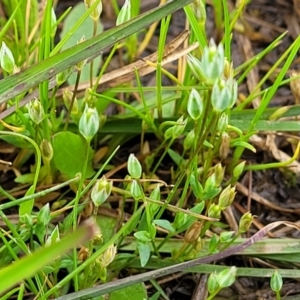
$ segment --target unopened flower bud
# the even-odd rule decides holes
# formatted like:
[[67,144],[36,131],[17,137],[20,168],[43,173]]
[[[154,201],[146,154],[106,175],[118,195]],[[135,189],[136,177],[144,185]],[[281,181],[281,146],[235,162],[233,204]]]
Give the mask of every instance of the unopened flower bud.
[[80,119],[79,124],[79,130],[80,132],[87,141],[90,141],[97,132],[99,128],[99,116],[96,108],[91,108],[86,105],[85,109]]
[[177,120],[178,125],[176,125],[172,128],[174,128],[173,133],[173,139],[175,139],[181,136],[181,135],[184,131],[187,123],[187,119],[184,120],[183,116],[181,117]]
[[130,20],[131,18],[131,0],[125,0],[125,1],[117,17],[116,24],[117,26],[126,22]]
[[41,153],[43,159],[48,161],[52,161],[51,160],[53,156],[53,149],[51,144],[48,140],[44,139],[43,139],[40,145]]
[[216,164],[214,168],[215,179],[216,183],[215,181],[216,186],[220,186],[224,177],[225,171],[225,167],[223,167],[221,163],[217,163],[219,164]]
[[208,289],[208,292],[211,294],[215,293],[219,288],[219,285],[217,279],[217,275],[219,275],[215,272],[213,273],[211,273],[208,279],[207,285]]
[[282,289],[283,283],[282,277],[278,271],[279,270],[275,270],[273,274],[272,275],[270,283],[271,288],[274,292],[278,292]]
[[137,201],[141,199],[142,199],[143,195],[143,191],[139,183],[135,180],[133,180],[130,187],[130,191],[133,198]]
[[240,163],[234,168],[233,173],[233,177],[237,180],[239,178],[243,171],[245,166],[246,161],[244,161]]
[[214,204],[211,204],[208,210],[208,217],[213,218],[220,219],[221,214],[221,210],[219,206],[220,205],[217,205],[213,203]]
[[189,227],[184,236],[184,240],[186,243],[190,243],[196,241],[198,239],[201,232],[202,227],[202,223],[200,221],[196,221]]
[[221,136],[221,143],[219,151],[220,158],[223,160],[226,159],[229,153],[230,149],[230,136],[225,132],[223,132]]
[[221,114],[219,118],[217,127],[219,132],[223,133],[224,132],[225,132],[228,126],[228,114],[225,112]]
[[190,116],[194,121],[198,120],[201,116],[203,112],[203,100],[199,93],[196,89],[192,89],[189,96],[187,104],[187,110]]
[[191,149],[195,141],[195,132],[193,128],[187,135],[184,140],[183,143],[184,150],[188,150]]
[[14,69],[15,63],[15,61],[13,55],[11,51],[7,46],[4,41],[2,41],[2,45],[0,51],[0,65],[7,73],[12,74]]
[[233,237],[235,232],[233,231],[225,231],[221,233],[220,236],[220,242],[230,242],[228,241],[232,240]]
[[134,154],[130,154],[128,160],[127,166],[129,174],[133,179],[137,179],[141,178],[142,174],[142,167],[139,161]]
[[95,206],[98,207],[105,202],[110,195],[111,194],[112,186],[112,181],[107,181],[104,175],[101,179],[97,180],[92,190],[91,195],[92,200]]
[[249,212],[245,213],[241,218],[239,224],[239,232],[240,234],[243,233],[247,232],[251,226],[253,221],[253,217],[251,213]]
[[234,266],[232,266],[232,267],[224,269],[218,274],[216,279],[220,288],[225,288],[230,286],[234,283],[236,278],[237,268]]
[[217,78],[213,86],[211,96],[211,102],[215,110],[215,111],[220,113],[233,106],[235,103],[237,99],[237,82],[232,78],[230,78],[226,80],[220,77],[218,78]]
[[32,100],[27,104],[28,112],[30,119],[36,124],[38,124],[42,122],[45,116],[44,110],[43,107],[40,102],[36,97],[34,100]]
[[235,191],[235,187],[231,187],[230,185],[223,190],[219,197],[219,199],[218,204],[221,210],[223,210],[228,207],[230,206],[234,199],[236,193]]

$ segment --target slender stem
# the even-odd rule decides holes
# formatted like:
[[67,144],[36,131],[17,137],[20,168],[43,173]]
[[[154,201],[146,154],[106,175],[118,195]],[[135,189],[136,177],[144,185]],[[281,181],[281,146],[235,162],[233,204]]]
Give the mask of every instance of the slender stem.
[[[88,162],[88,157],[90,142],[90,140],[86,140],[85,155],[85,159],[84,157],[85,162],[83,166],[82,174],[81,175],[79,184],[75,199],[75,201],[73,211],[73,230],[75,231],[77,228],[78,207],[79,205],[80,197],[84,184],[84,179],[85,179]],[[74,270],[76,270],[78,265],[77,262],[77,250],[75,247],[73,250],[73,262]],[[74,281],[74,287],[75,291],[79,291],[79,287],[78,274],[76,273],[73,279]]]
[[64,131],[67,130],[69,122],[70,116],[72,112],[73,107],[77,92],[80,80],[81,74],[81,70],[78,70],[76,77],[76,80],[72,97],[71,102],[67,111],[66,121],[65,122],[64,129],[63,129]]

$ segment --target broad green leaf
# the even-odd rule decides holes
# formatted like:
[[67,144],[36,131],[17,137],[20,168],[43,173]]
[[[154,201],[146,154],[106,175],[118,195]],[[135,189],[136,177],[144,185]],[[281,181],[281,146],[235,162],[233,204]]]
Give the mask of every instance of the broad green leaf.
[[145,287],[143,283],[139,283],[139,284],[132,285],[111,293],[109,299],[110,300],[126,300],[131,299],[140,300],[147,299],[147,292]]
[[[87,40],[92,38],[93,32],[93,21],[89,16],[81,24],[73,33],[64,45],[63,44],[62,50],[63,50],[76,46],[83,36]],[[68,34],[71,28],[72,28],[82,15],[82,12],[86,10],[85,6],[83,2],[76,5],[71,11],[65,19],[63,24],[63,28],[60,34],[61,39]],[[83,68],[81,72],[80,81],[85,81],[89,80],[90,73],[90,64],[86,64]],[[97,75],[99,67],[101,63],[101,57],[99,54],[94,60],[93,76],[95,77]],[[67,80],[69,84],[75,84],[76,78],[76,74],[72,74]],[[104,30],[102,25],[99,21],[97,24],[97,34],[99,34]]]
[[117,224],[117,219],[112,217],[104,216],[106,215],[102,215],[98,217],[97,216],[96,221],[99,226],[100,227],[103,238],[103,242],[105,243],[110,240],[113,236],[115,232],[115,227]]
[[[62,173],[66,175],[71,178],[75,177],[76,173],[82,172],[85,161],[86,141],[82,137],[71,132],[63,131],[65,132],[60,132],[54,135],[53,140],[53,151],[54,149],[53,161],[57,169]],[[90,147],[88,153],[89,157],[86,175],[86,179],[90,177],[95,173],[92,167],[92,150]]]
[[151,246],[147,243],[141,242],[137,242],[137,245],[139,253],[140,262],[142,267],[144,267],[147,263],[151,255]]

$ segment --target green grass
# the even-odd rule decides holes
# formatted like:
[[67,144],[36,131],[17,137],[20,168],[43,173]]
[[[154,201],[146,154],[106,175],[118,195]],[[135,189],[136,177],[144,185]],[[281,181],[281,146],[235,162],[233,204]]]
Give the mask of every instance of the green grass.
[[[111,5],[118,16],[118,26],[101,33],[97,0],[86,11],[69,9],[57,20],[53,16],[53,0],[41,9],[36,0],[29,2],[2,1],[7,15],[0,20],[1,65],[0,104],[6,104],[7,110],[1,113],[0,138],[3,145],[14,152],[16,156],[3,156],[3,164],[15,171],[16,177],[11,188],[0,187],[1,202],[0,213],[4,225],[0,230],[0,265],[1,299],[22,298],[29,294],[39,299],[105,299],[100,296],[109,293],[111,298],[125,299],[130,295],[136,299],[147,298],[147,291],[143,282],[150,280],[155,292],[148,299],[168,298],[162,286],[154,279],[179,271],[209,273],[207,299],[213,299],[222,289],[231,285],[237,276],[271,277],[271,286],[279,298],[280,278],[299,278],[298,240],[289,239],[261,239],[271,230],[283,224],[299,231],[299,226],[289,222],[276,222],[261,229],[248,240],[244,237],[254,221],[251,212],[245,213],[237,222],[237,231],[232,231],[221,216],[235,200],[235,186],[244,171],[286,167],[298,158],[299,150],[287,161],[256,165],[247,164],[243,157],[244,150],[256,152],[249,139],[258,132],[278,131],[299,132],[300,126],[296,118],[299,114],[299,106],[268,108],[279,87],[299,78],[285,78],[300,47],[300,38],[296,39],[242,103],[237,103],[237,87],[242,84],[253,67],[280,44],[285,35],[281,35],[259,54],[235,68],[231,63],[232,36],[247,4],[244,0],[238,9],[229,12],[226,1],[213,1],[217,34],[222,43],[218,45],[208,39],[205,29],[206,18],[204,1],[181,0],[171,1],[148,12],[140,14],[140,1],[128,1],[120,10],[114,0]],[[183,8],[190,32],[186,46],[189,53],[172,50],[167,44],[173,13]],[[278,274],[269,268],[230,267],[212,264],[230,255],[243,255],[278,262]],[[157,56],[153,59],[136,60],[153,35],[156,27],[155,22],[160,22]],[[106,71],[118,52],[122,57],[128,79]],[[179,72],[176,77],[165,64],[174,60],[171,55],[177,55]],[[121,271],[126,268],[138,270],[139,274],[115,281]],[[155,85],[147,86],[141,76],[150,72],[155,73]],[[70,24],[71,28],[63,30],[58,44],[54,43],[57,26]],[[126,158],[119,149],[125,149],[131,143],[138,151]],[[89,225],[84,231],[79,223],[88,217],[99,226]],[[245,108],[259,95],[262,99],[257,109]],[[118,108],[118,113],[112,116],[105,113],[111,104]],[[265,84],[276,70],[277,76],[273,84],[264,89]],[[170,167],[166,177],[161,175],[166,161]],[[89,38],[82,40],[82,32],[89,33]],[[167,77],[173,84],[164,85]],[[16,222],[10,217],[17,214]],[[106,210],[111,214],[100,214]]]

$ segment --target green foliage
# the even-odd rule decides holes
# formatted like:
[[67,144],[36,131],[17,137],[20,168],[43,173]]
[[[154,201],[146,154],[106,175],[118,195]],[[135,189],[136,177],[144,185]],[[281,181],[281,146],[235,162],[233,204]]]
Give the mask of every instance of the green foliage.
[[53,136],[53,149],[54,151],[53,162],[56,167],[62,174],[66,175],[70,178],[73,178],[76,174],[82,170],[85,163],[85,157],[88,156],[88,161],[86,177],[89,178],[95,173],[92,167],[92,163],[93,151],[89,146],[87,154],[86,152],[86,143],[84,139],[80,136],[71,132],[66,131],[66,132],[61,131]]
[[[112,282],[123,268],[156,268],[211,254],[222,256],[223,251],[240,242],[239,236],[249,231],[253,221],[252,212],[246,212],[240,219],[237,231],[232,231],[220,220],[235,200],[237,182],[245,171],[287,166],[297,158],[300,147],[289,161],[269,164],[247,165],[242,158],[244,150],[257,151],[249,139],[259,130],[299,131],[300,127],[298,120],[285,120],[299,115],[299,107],[267,108],[278,87],[289,82],[283,79],[300,47],[300,37],[295,40],[243,103],[237,103],[238,87],[260,59],[275,48],[285,35],[282,35],[255,57],[234,68],[231,59],[232,37],[235,25],[245,9],[246,2],[230,14],[226,1],[213,1],[219,44],[207,39],[205,0],[174,0],[143,14],[139,13],[141,1],[125,1],[123,8],[118,8],[117,1],[110,1],[116,14],[116,26],[104,32],[101,20],[102,4],[100,0],[86,1],[67,11],[57,21],[51,0],[42,8],[37,1],[3,1],[7,19],[2,20],[0,61],[3,78],[0,82],[0,103],[6,103],[8,109],[2,113],[0,138],[18,154],[13,164],[16,188],[7,191],[0,186],[0,192],[8,201],[0,204],[0,215],[8,229],[0,229],[0,281],[4,298],[18,295],[19,300],[26,291],[44,299],[80,299],[80,295],[100,299],[103,294],[111,292],[110,299],[145,299],[147,295],[142,276],[113,286]],[[165,66],[177,51],[166,45],[172,12],[182,8],[185,12],[190,31],[187,61],[183,60],[177,79]],[[231,286],[240,270],[234,266],[214,272],[209,268],[208,288],[211,300],[222,288]],[[148,44],[155,29],[160,20],[159,39],[155,61],[145,59],[135,62]],[[78,226],[79,220],[93,218],[99,226],[96,232],[82,231]],[[125,67],[108,74],[107,69],[118,49]],[[281,276],[276,272],[272,275],[271,286],[278,295],[282,284]],[[155,72],[155,86],[149,86],[139,79],[150,70]],[[278,66],[283,66],[272,85],[258,93]],[[263,96],[257,109],[244,109],[256,96]],[[124,150],[112,161],[119,146],[125,143],[131,154],[124,159]],[[157,282],[150,281],[158,291],[151,298],[167,297]],[[58,45],[54,39],[59,24],[63,27]],[[128,147],[134,135],[138,135],[141,144]],[[109,106],[118,107],[118,113],[113,116],[106,111]],[[100,285],[100,290],[85,295],[85,289]],[[15,224],[10,220],[9,214],[15,210],[18,217]],[[103,62],[101,56],[109,47],[114,47]],[[6,291],[21,280],[25,280],[17,288]],[[295,253],[288,258],[299,264]],[[20,191],[25,195],[17,199],[14,193]],[[165,86],[164,76],[173,84]],[[128,174],[114,172],[127,168]],[[60,280],[62,271],[68,273]],[[130,253],[118,253],[127,249]]]
[[[85,40],[92,38],[93,33],[90,28],[93,28],[93,20],[90,18],[86,18],[78,27],[78,21],[82,15],[82,13],[85,9],[84,3],[79,3],[75,5],[71,11],[65,19],[63,29],[60,34],[60,38],[68,37],[68,39],[61,49],[64,50],[74,47],[84,36]],[[90,74],[90,65],[86,64],[81,71],[80,81],[83,82],[89,80]],[[98,55],[94,60],[95,67],[93,70],[93,77],[97,76],[98,72],[101,62],[101,55]],[[67,80],[69,84],[75,84],[76,80],[75,74],[72,74]],[[103,25],[98,20],[97,29],[97,34],[100,34],[103,30]],[[73,26],[77,26],[76,30],[73,30]],[[72,35],[68,34],[72,31]]]

